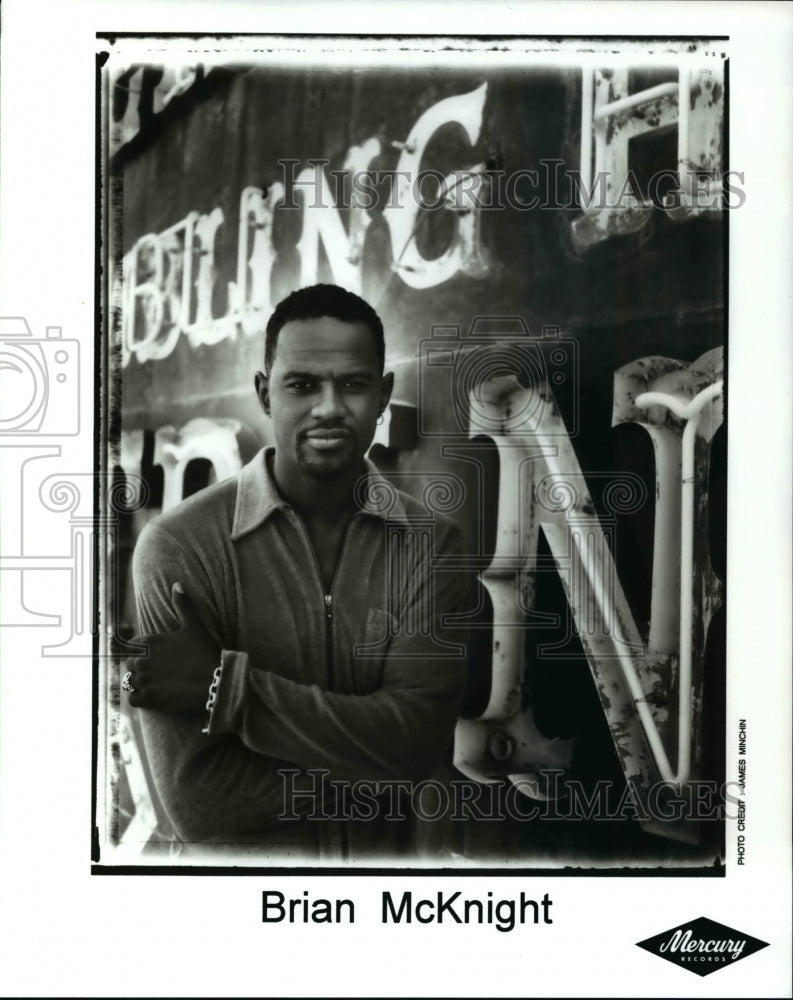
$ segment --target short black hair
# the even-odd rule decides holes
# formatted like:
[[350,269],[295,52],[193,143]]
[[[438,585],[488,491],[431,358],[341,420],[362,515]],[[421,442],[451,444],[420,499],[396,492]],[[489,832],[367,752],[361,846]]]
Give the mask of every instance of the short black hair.
[[278,337],[281,329],[288,321],[328,317],[349,323],[362,323],[369,328],[374,338],[381,374],[385,364],[385,342],[382,322],[373,307],[358,295],[333,284],[315,284],[295,291],[278,303],[266,326],[264,368],[269,374],[274,360]]

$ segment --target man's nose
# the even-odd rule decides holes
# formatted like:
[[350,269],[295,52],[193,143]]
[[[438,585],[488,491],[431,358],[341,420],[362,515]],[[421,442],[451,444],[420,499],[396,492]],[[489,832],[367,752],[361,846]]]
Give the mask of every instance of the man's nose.
[[320,392],[315,401],[312,411],[313,415],[317,418],[326,420],[339,417],[344,414],[344,405],[342,395],[334,384],[330,382],[322,383]]

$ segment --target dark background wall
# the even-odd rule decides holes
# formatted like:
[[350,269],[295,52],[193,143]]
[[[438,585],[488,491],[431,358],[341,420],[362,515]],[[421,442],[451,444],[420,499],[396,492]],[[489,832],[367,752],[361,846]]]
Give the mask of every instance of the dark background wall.
[[[419,345],[438,323],[460,326],[461,337],[475,336],[477,317],[521,317],[549,366],[553,344],[542,339],[543,326],[555,326],[576,349],[561,366],[564,381],[554,390],[584,474],[634,472],[646,482],[649,501],[639,510],[619,516],[614,541],[615,560],[637,624],[645,629],[649,618],[655,476],[652,444],[643,430],[634,426],[611,427],[613,374],[619,366],[652,354],[689,362],[724,342],[724,216],[717,211],[678,223],[657,209],[640,233],[605,240],[580,253],[573,248],[569,226],[582,213],[564,172],[579,169],[581,84],[579,71],[505,68],[471,73],[416,69],[304,71],[244,67],[213,70],[156,115],[142,114],[142,130],[112,158],[111,181],[122,202],[115,232],[125,254],[144,234],[161,232],[194,210],[206,214],[219,205],[225,214],[215,242],[216,279],[211,311],[220,318],[228,312],[227,283],[236,280],[240,192],[249,185],[266,189],[284,176],[278,159],[327,159],[327,171],[342,169],[348,149],[375,135],[384,149],[372,169],[395,170],[401,143],[421,114],[440,100],[488,84],[479,140],[473,150],[455,125],[440,130],[427,147],[422,167],[446,172],[480,162],[508,177],[518,170],[538,170],[547,207],[524,211],[508,206],[481,210],[481,240],[491,264],[481,279],[461,274],[424,291],[408,287],[392,269],[390,241],[380,206],[373,209],[364,247],[363,293],[381,313],[397,375],[396,397],[417,403],[422,421],[440,436],[415,440],[405,449],[374,446],[372,457],[405,488],[400,473],[420,473],[412,482],[417,490],[441,467],[458,474],[472,497],[455,514],[473,552],[486,557],[494,543],[499,460],[486,441],[476,453],[485,474],[474,483],[471,463],[440,456],[445,434],[460,434],[443,371],[418,398]],[[168,358],[140,363],[134,356],[124,370],[120,400],[120,429],[144,432],[150,462],[152,434],[165,424],[178,428],[194,417],[237,418],[249,431],[242,444],[243,461],[269,438],[253,392],[253,374],[261,365],[264,333],[193,348],[183,335]],[[582,747],[577,770],[593,779],[620,774],[580,648],[563,667],[546,668],[529,652],[537,719],[550,735],[578,735]],[[284,208],[275,212],[274,241],[278,254],[271,281],[272,303],[299,285],[300,210]],[[711,478],[712,562],[723,572],[726,460],[725,436],[720,430],[714,445]],[[677,166],[675,128],[631,144],[630,163],[642,184],[657,170]],[[447,211],[426,212],[415,237],[425,257],[438,256],[448,244],[455,223]],[[559,581],[551,573],[537,595],[539,608],[565,609]],[[713,652],[710,708],[720,720],[723,656]],[[674,78],[675,71],[634,72],[634,90]],[[145,468],[152,482],[149,514],[158,507],[156,469]],[[469,710],[481,708],[482,690],[471,689]],[[139,517],[130,520],[125,552],[132,546]],[[327,261],[320,260],[318,280],[333,280]],[[717,772],[717,753],[708,766]]]

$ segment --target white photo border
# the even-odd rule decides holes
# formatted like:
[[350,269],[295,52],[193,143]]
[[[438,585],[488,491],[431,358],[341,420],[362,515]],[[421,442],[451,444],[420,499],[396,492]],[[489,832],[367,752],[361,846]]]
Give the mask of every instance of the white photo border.
[[[394,887],[427,896],[451,886],[473,893],[553,895],[554,924],[508,935],[484,928],[382,926],[378,907],[383,878],[306,877],[289,883],[326,896],[356,895],[362,916],[357,927],[262,926],[261,891],[286,886],[270,878],[100,877],[90,875],[94,709],[90,635],[67,658],[42,655],[49,625],[2,630],[0,783],[5,989],[20,995],[336,995],[481,995],[618,996],[696,995],[787,996],[790,977],[790,895],[791,299],[791,204],[786,192],[792,172],[793,16],[790,3],[522,4],[498,10],[499,34],[559,35],[567,23],[581,35],[730,35],[730,167],[746,173],[746,204],[730,218],[729,346],[730,370],[727,758],[734,758],[737,719],[749,719],[753,781],[753,858],[743,869],[729,863],[725,879],[506,877],[495,884],[485,875],[391,879]],[[101,31],[208,31],[279,31],[299,33],[306,6],[294,4],[289,14],[270,4],[114,4],[9,0],[3,6],[0,96],[2,118],[0,287],[3,315],[24,317],[36,338],[60,326],[70,362],[79,354],[80,391],[50,447],[64,474],[86,478],[86,492],[51,502],[81,503],[92,517],[96,367],[94,363],[95,35]],[[701,980],[634,947],[636,942],[702,913],[771,943],[769,947],[731,969]],[[447,5],[345,4],[345,21],[364,34],[491,34],[495,5]],[[71,544],[22,498],[5,498],[2,527],[4,546],[20,534],[23,515],[36,537],[30,558],[57,559]],[[41,594],[64,596],[55,577],[44,573],[26,597],[28,607],[42,607]],[[316,31],[338,32],[338,10],[313,6],[309,22]],[[4,473],[23,460],[19,453],[2,455]],[[441,961],[444,951],[477,958]],[[728,831],[728,860],[736,846]]]

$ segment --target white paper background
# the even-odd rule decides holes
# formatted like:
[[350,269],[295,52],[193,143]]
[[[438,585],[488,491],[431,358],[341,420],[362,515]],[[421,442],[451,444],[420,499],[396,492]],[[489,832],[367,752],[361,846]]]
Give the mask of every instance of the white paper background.
[[[397,4],[280,5],[219,2],[105,3],[6,0],[2,7],[0,174],[0,315],[24,315],[36,337],[52,324],[81,343],[81,437],[60,439],[63,472],[91,471],[94,300],[95,32],[104,31],[336,32],[627,35],[730,35],[731,169],[745,172],[746,204],[730,217],[730,465],[728,579],[728,763],[736,758],[737,718],[748,719],[749,862],[743,869],[733,865],[735,828],[729,825],[727,878],[327,878],[90,876],[92,706],[90,659],[44,659],[42,629],[4,629],[0,681],[0,855],[3,959],[0,986],[4,996],[280,995],[790,996],[790,704],[791,319],[793,8],[790,4],[628,3]],[[440,887],[499,896],[551,894],[554,923],[500,933],[492,927],[380,925],[380,889],[411,889],[426,896]],[[772,943],[753,957],[703,979],[634,947],[635,942],[702,914]],[[356,900],[358,921],[354,927],[262,925],[261,890],[270,887],[292,894],[342,895]],[[1,537],[5,547],[18,535],[19,505],[6,493]],[[37,552],[55,554],[69,545],[45,521],[36,535]],[[42,572],[40,588],[58,585]]]

